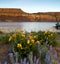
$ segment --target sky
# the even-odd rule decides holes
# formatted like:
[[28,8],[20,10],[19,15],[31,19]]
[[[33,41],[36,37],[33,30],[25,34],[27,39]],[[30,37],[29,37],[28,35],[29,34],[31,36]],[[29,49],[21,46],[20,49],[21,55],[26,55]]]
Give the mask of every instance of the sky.
[[19,8],[28,13],[32,13],[41,12],[60,12],[60,0],[0,0],[0,8]]

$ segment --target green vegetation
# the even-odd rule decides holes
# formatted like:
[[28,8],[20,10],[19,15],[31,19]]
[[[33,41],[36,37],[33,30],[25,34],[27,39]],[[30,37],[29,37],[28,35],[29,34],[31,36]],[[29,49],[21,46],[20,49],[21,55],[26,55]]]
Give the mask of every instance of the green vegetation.
[[57,46],[60,46],[60,33],[57,33],[56,36]]
[[49,31],[45,32],[46,31],[42,32],[43,31],[35,32],[31,32],[29,33],[24,31],[20,31],[20,32],[11,33],[9,39],[8,43],[9,41],[11,43],[14,50],[14,51],[19,53],[19,57],[22,58],[26,57],[24,56],[28,57],[29,54],[32,50],[33,52],[34,53],[38,55],[37,52],[38,54],[38,45],[42,46],[46,46],[44,45],[47,44],[48,49],[50,45],[56,46],[57,42],[56,41],[56,33],[50,32]]
[[[0,45],[3,44],[11,44],[11,48],[13,52],[14,50],[14,54],[16,52],[18,52],[18,57],[19,59],[27,57],[25,58],[28,58],[32,50],[33,56],[34,56],[38,57],[36,58],[41,57],[40,61],[41,61],[42,64],[45,64],[43,62],[46,56],[46,54],[49,54],[50,57],[49,51],[50,47],[50,45],[55,46],[60,46],[60,41],[59,36],[60,38],[60,33],[58,33],[46,31],[32,32],[34,31],[30,32],[21,31],[17,32],[5,33],[0,33]],[[41,50],[41,54],[40,52]],[[40,55],[41,55],[42,56],[40,56]]]

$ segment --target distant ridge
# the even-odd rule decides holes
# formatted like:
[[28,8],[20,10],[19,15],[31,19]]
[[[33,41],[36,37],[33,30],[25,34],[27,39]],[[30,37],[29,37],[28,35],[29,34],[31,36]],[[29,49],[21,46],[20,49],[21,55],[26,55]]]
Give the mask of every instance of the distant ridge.
[[25,12],[20,9],[12,8],[0,8],[0,14],[1,12],[4,13],[23,13]]
[[16,22],[16,21],[20,22],[24,21],[25,22],[29,21],[32,22],[38,22],[49,21],[47,22],[52,21],[50,22],[54,21],[52,22],[58,21],[59,23],[60,19],[60,12],[45,12],[31,13],[27,13],[20,9],[12,8],[0,8],[0,22]]

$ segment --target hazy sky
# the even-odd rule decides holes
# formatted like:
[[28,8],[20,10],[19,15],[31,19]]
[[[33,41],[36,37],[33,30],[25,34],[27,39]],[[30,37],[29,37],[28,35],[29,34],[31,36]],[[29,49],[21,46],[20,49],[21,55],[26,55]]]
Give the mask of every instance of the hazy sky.
[[0,8],[20,8],[26,12],[32,13],[35,12],[54,12],[52,11],[56,12],[60,12],[60,0],[0,0]]

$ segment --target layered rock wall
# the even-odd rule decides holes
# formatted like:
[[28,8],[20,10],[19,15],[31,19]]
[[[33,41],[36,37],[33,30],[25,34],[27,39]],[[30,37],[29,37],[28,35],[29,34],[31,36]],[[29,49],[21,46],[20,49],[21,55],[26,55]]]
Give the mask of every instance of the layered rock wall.
[[29,21],[34,22],[37,21],[35,22],[48,21],[60,21],[60,12],[46,12],[42,13],[44,12],[40,13],[27,13],[21,10],[22,9],[9,8],[0,8],[0,22],[6,22],[4,21],[11,22],[17,22],[15,21],[19,22],[26,21],[26,22]]

